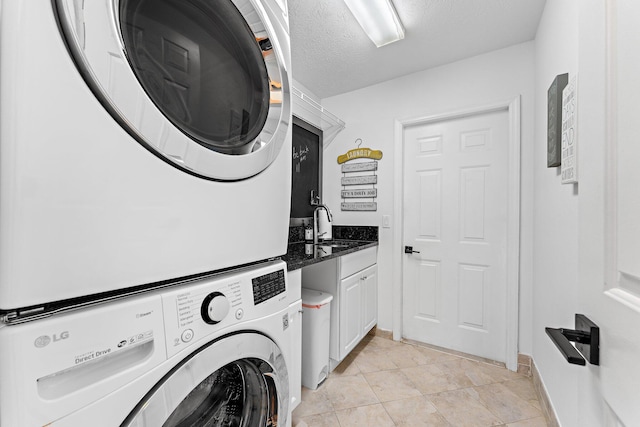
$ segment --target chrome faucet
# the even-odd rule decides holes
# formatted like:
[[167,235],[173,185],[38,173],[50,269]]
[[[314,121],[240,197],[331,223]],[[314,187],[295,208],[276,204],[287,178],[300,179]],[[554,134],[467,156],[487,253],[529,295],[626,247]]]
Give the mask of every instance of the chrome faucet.
[[327,233],[319,233],[318,212],[323,209],[327,212],[327,217],[328,215],[329,222],[332,222],[332,215],[328,207],[324,204],[320,204],[314,209],[313,224],[313,240],[314,244],[318,244],[318,238]]

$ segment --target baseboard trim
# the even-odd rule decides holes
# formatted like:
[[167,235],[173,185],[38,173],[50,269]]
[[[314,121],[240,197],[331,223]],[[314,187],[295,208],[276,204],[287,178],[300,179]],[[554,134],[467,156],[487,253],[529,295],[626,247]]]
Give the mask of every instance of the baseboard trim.
[[368,333],[368,335],[378,336],[379,337],[391,340],[393,340],[393,335],[391,331],[380,329],[379,329],[376,324]]
[[530,357],[531,361],[532,379],[534,388],[542,408],[542,411],[549,427],[561,427],[548,394],[534,361]]
[[517,373],[530,377],[532,376],[532,360],[531,356],[519,353],[517,360]]

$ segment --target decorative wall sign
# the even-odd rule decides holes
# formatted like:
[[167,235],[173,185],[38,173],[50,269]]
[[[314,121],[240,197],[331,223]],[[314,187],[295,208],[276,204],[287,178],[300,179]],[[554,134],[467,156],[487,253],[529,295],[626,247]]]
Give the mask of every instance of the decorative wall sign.
[[578,183],[577,158],[577,79],[575,75],[564,89],[562,97],[562,142],[561,181],[563,184]]
[[376,171],[378,164],[377,160],[372,162],[357,163],[347,164],[342,164],[342,172],[353,172],[372,171]]
[[377,189],[373,188],[372,189],[352,190],[342,190],[341,195],[343,199],[348,198],[373,198],[377,197]]
[[382,158],[382,152],[379,150],[372,150],[368,148],[359,148],[350,150],[346,153],[339,156],[337,160],[339,164],[341,164],[351,160],[362,158],[366,158],[370,159],[379,160]]
[[377,175],[371,175],[369,176],[364,176],[344,177],[341,179],[341,183],[343,186],[348,185],[358,185],[377,184]]
[[377,202],[345,202],[341,204],[341,211],[377,211]]
[[561,142],[562,108],[562,92],[568,82],[568,74],[557,75],[548,90],[548,140],[547,167],[556,167],[561,165]]
[[[359,137],[356,141],[358,148],[347,151],[345,154],[338,156],[337,160],[338,164],[342,164],[341,171],[343,175],[341,179],[341,183],[343,187],[341,191],[341,197],[343,201],[340,206],[342,211],[377,211],[377,205],[375,200],[377,197],[377,190],[375,187],[377,180],[378,160],[382,159],[382,152],[379,150],[373,150],[369,148],[361,148],[362,141]],[[373,199],[374,201],[355,201],[349,200],[347,203],[346,199]],[[361,188],[370,184],[373,188]],[[365,161],[365,159],[372,159],[375,161]],[[359,186],[354,188],[350,186]]]

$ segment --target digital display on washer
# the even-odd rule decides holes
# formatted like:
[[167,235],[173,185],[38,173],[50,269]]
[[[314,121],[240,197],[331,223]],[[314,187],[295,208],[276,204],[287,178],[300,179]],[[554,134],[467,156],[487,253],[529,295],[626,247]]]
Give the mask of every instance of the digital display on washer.
[[252,279],[254,303],[255,306],[281,293],[285,292],[286,288],[284,273],[284,270],[279,270],[274,272],[261,276]]

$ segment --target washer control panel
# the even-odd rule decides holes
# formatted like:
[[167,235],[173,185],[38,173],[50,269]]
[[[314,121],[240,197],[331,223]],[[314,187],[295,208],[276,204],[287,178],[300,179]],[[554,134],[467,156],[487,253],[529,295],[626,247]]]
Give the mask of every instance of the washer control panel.
[[252,279],[253,293],[254,304],[257,305],[274,297],[286,291],[286,286],[284,270],[278,270]]
[[286,264],[281,261],[272,261],[260,265],[241,269],[207,277],[182,285],[162,294],[162,300],[165,324],[167,355],[170,357],[211,334],[220,332],[241,322],[259,318],[278,311],[288,306],[286,275]]

